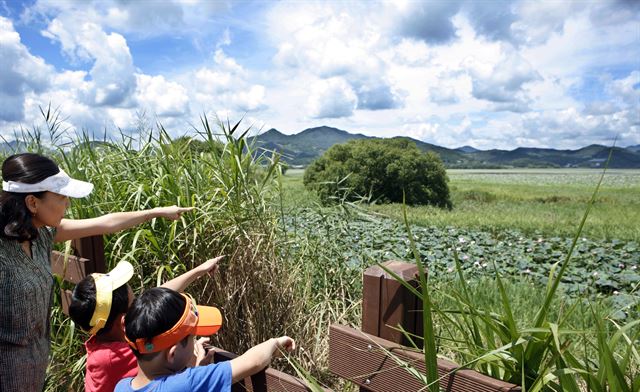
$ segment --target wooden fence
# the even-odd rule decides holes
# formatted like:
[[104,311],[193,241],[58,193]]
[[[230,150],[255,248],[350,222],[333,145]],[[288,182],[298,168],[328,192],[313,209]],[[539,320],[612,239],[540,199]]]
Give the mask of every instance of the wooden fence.
[[[418,298],[378,266],[367,268],[363,277],[363,295],[362,330],[336,324],[329,327],[329,368],[332,373],[360,386],[360,392],[402,392],[425,391],[424,383],[405,369],[400,363],[408,363],[422,374],[427,374],[423,354],[407,348],[404,335],[397,328],[398,324],[411,334],[422,335],[422,306]],[[66,256],[54,251],[51,259],[52,271],[68,282],[76,283],[89,274],[95,272],[105,272],[106,268],[102,236],[81,239],[73,242],[74,256]],[[471,370],[461,369],[454,362],[438,360],[438,374],[442,377],[441,388],[451,392],[488,392],[521,391],[519,386],[494,379]],[[231,391],[280,392],[301,392],[310,390],[302,380],[271,368],[266,369],[234,385]],[[414,265],[398,261],[388,261],[383,265],[417,287],[417,269]],[[238,355],[216,348],[215,362],[229,360]],[[67,315],[71,291],[62,289],[60,294],[63,310]],[[400,362],[387,353],[392,353]]]
[[[379,266],[373,266],[364,271],[363,282],[362,331],[342,325],[334,325],[330,326],[329,347],[329,367],[332,373],[349,380],[361,387],[360,391],[385,392],[425,391],[425,382],[413,376],[404,367],[404,363],[409,364],[423,375],[426,374],[424,355],[403,345],[408,343],[398,326],[402,326],[405,331],[418,336],[422,336],[422,304],[417,297]],[[445,360],[438,360],[438,374],[442,379],[440,385],[443,390],[453,392],[470,392],[521,391],[519,386],[494,379],[474,371],[465,369],[457,370],[459,365]],[[415,265],[399,261],[388,261],[382,264],[416,288],[418,283],[418,269]],[[420,346],[421,342],[416,339],[415,343]]]

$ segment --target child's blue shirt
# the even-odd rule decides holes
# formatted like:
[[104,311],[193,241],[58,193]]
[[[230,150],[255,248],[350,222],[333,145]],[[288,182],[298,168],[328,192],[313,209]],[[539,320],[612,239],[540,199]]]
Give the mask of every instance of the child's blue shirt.
[[145,386],[139,389],[133,389],[131,385],[132,377],[122,379],[116,386],[114,392],[190,392],[207,391],[226,392],[231,390],[232,378],[231,366],[229,360],[221,363],[204,366],[189,368],[179,373],[155,379]]

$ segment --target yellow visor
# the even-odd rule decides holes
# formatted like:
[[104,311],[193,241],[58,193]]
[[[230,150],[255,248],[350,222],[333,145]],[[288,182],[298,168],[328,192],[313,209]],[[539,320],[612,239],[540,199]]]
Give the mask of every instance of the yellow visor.
[[133,275],[133,267],[128,261],[120,261],[113,270],[106,274],[95,273],[90,275],[94,278],[96,289],[96,304],[94,312],[90,322],[92,329],[88,332],[94,336],[99,330],[105,326],[110,313],[112,302],[112,297],[113,291],[127,283]]

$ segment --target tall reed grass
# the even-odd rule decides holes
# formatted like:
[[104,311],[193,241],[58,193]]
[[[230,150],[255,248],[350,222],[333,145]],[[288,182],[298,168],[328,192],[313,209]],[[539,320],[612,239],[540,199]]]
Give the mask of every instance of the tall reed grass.
[[[317,245],[288,237],[282,220],[280,178],[282,167],[278,155],[258,150],[246,141],[250,128],[229,121],[212,123],[204,116],[194,132],[197,138],[173,140],[163,127],[142,126],[135,135],[121,133],[118,137],[99,141],[92,140],[88,133],[72,134],[65,130],[63,118],[49,107],[43,110],[44,125],[15,133],[20,148],[52,156],[71,176],[92,182],[96,188],[88,198],[73,201],[67,216],[78,219],[93,217],[111,212],[139,210],[168,205],[193,206],[195,210],[176,221],[156,220],[105,238],[105,251],[108,269],[123,259],[134,264],[135,274],[130,283],[136,293],[183,273],[209,258],[222,254],[226,256],[216,277],[201,279],[187,289],[200,303],[217,305],[225,316],[223,328],[212,340],[213,344],[238,354],[268,338],[285,334],[295,337],[301,349],[294,358],[318,378],[328,380],[326,369],[328,327],[333,321],[350,319],[357,307],[334,296],[342,282],[329,276],[323,268],[340,261],[320,259]],[[52,358],[47,377],[47,391],[81,390],[83,386],[85,356],[82,342],[88,338],[60,310],[57,288],[52,318]],[[310,278],[325,277],[319,286],[310,284]],[[277,366],[290,369],[287,360],[281,360]],[[59,286],[68,287],[66,283],[57,280]]]

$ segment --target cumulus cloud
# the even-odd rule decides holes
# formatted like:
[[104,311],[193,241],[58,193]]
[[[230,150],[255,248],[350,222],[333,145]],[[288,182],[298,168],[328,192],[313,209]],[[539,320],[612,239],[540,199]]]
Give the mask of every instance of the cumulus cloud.
[[638,132],[640,128],[634,121],[635,115],[627,111],[596,115],[590,114],[582,114],[574,108],[568,108],[563,110],[527,113],[522,116],[522,126],[528,136],[537,139],[547,145],[575,145],[575,139],[589,140],[593,143],[610,144],[617,135],[625,137],[631,132]]
[[136,75],[138,88],[136,92],[136,99],[140,106],[144,108],[149,108],[150,112],[162,117],[174,117],[181,116],[189,112],[189,99],[187,89],[176,82],[168,81],[161,75],[157,76],[152,76],[141,74]]
[[442,44],[450,41],[456,37],[456,30],[451,19],[459,11],[460,1],[439,1],[419,2],[415,2],[409,2],[397,3],[398,7],[395,22],[396,32],[403,36],[420,39],[432,44]]
[[562,33],[567,18],[573,13],[581,9],[584,5],[577,2],[535,2],[522,1],[516,4],[518,19],[511,27],[514,39],[521,43],[529,45],[538,45],[543,43],[550,39],[553,35]]
[[602,101],[596,101],[585,104],[584,108],[582,112],[586,115],[596,115],[611,114],[615,113],[620,110],[616,105],[610,102]]
[[491,40],[500,40],[509,41],[513,39],[511,28],[517,17],[512,8],[514,3],[508,0],[496,0],[489,2],[468,1],[463,8],[476,33],[485,37]]
[[429,123],[407,124],[403,125],[404,132],[406,135],[412,138],[423,141],[434,142],[438,139],[438,135],[441,134],[441,124],[437,122],[431,122]]
[[250,112],[260,110],[266,108],[265,99],[265,87],[260,85],[252,85],[246,90],[237,91],[236,93],[231,95],[231,102],[239,111]]
[[[276,64],[302,73],[311,72],[320,79],[330,79],[338,76],[350,85],[350,89],[356,94],[358,102],[357,109],[370,110],[379,110],[403,107],[403,95],[391,82],[386,74],[387,60],[379,54],[384,47],[379,33],[374,26],[362,22],[361,15],[356,15],[345,12],[328,12],[327,8],[318,10],[314,4],[300,19],[303,23],[296,20],[279,32],[276,38],[279,42],[278,51],[274,58]],[[291,11],[288,7],[274,11],[273,20],[280,20],[284,14]]]
[[445,146],[453,146],[458,147],[464,144],[473,144],[470,138],[474,124],[472,120],[469,116],[465,115],[460,116],[456,115],[446,119],[436,115],[432,115],[427,118],[421,116],[417,116],[406,121],[402,128],[405,135],[420,140],[430,143]]
[[308,101],[309,115],[314,118],[332,118],[347,117],[351,116],[358,103],[356,94],[348,83],[344,79],[337,77],[319,81],[311,85],[311,91]]
[[446,83],[443,83],[436,85],[429,88],[429,96],[431,101],[440,104],[450,104],[457,103],[459,100],[458,96],[453,85]]
[[195,96],[197,102],[204,108],[215,107],[219,110],[230,110],[241,115],[247,112],[253,112],[267,109],[266,98],[266,89],[263,85],[249,82],[250,74],[231,57],[225,54],[223,50],[219,48],[215,53],[212,65],[198,69],[193,74],[189,73],[183,76],[185,83],[189,83],[192,92]]
[[20,35],[15,30],[13,24],[9,19],[0,16],[0,69],[0,99],[2,103],[0,107],[0,120],[5,122],[22,121],[25,117],[25,111],[24,107],[25,95],[31,92],[40,93],[46,90],[50,83],[50,76],[53,71],[52,67],[46,64],[42,58],[31,55],[28,50],[21,41]]
[[616,25],[625,24],[631,22],[636,24],[640,15],[640,2],[633,0],[614,0],[616,1],[602,2],[595,2],[590,10],[590,19],[594,25],[602,26],[603,25]]
[[530,64],[515,52],[510,50],[506,49],[496,63],[492,64],[480,62],[474,59],[469,59],[468,64],[469,73],[472,78],[472,93],[475,98],[495,103],[495,110],[505,110],[517,112],[523,112],[528,110],[528,98],[523,89],[523,85],[541,78],[539,74],[532,68]]
[[358,99],[358,109],[379,110],[396,108],[402,106],[403,101],[401,96],[398,92],[394,91],[390,85],[381,81],[374,81],[370,84],[365,83],[358,86],[356,92]]
[[132,57],[125,38],[117,33],[105,33],[100,26],[94,23],[75,20],[70,20],[64,17],[53,19],[42,35],[60,42],[65,53],[73,58],[94,62],[89,73],[91,77],[91,85],[84,98],[86,103],[96,106],[110,106],[131,107],[135,104],[130,99],[136,88],[136,80]]
[[626,77],[621,79],[611,80],[608,76],[605,80],[608,82],[605,89],[606,91],[615,101],[620,103],[627,107],[638,109],[640,106],[640,70],[634,70]]
[[388,7],[385,14],[391,21],[391,31],[400,36],[423,41],[429,44],[438,45],[446,44],[460,38],[460,31],[455,22],[455,17],[462,16],[467,19],[475,34],[491,41],[509,42],[515,45],[539,45],[544,43],[555,35],[562,34],[566,21],[577,14],[586,13],[590,15],[594,24],[606,24],[625,23],[631,20],[637,20],[640,10],[637,1],[590,2],[571,1],[559,2],[543,2],[496,0],[488,2],[465,0],[420,2],[400,1],[392,3],[392,7]]
[[57,1],[39,0],[24,10],[22,18],[28,22],[41,18],[47,19],[52,15],[58,15],[63,14],[78,20],[95,23],[108,30],[115,30],[127,34],[133,34],[143,37],[155,37],[172,33],[179,32],[195,34],[204,32],[202,26],[209,21],[212,16],[228,11],[231,7],[231,1],[198,1],[164,0],[160,2],[154,2],[153,7],[143,1],[128,1],[114,0],[92,1]]
[[[354,2],[279,2],[244,8],[233,3],[171,0],[150,8],[139,2],[108,0],[99,2],[37,1],[24,12],[19,31],[40,29],[60,47],[67,64],[55,57],[56,70],[34,54],[45,54],[41,46],[30,49],[26,35],[21,41],[8,18],[0,27],[3,72],[0,76],[0,121],[4,130],[39,119],[38,105],[57,104],[77,129],[131,128],[137,111],[144,110],[167,126],[179,128],[194,120],[194,112],[225,113],[232,119],[246,114],[273,127],[293,131],[322,124],[384,136],[401,133],[455,148],[463,143],[485,148],[532,145],[573,148],[617,131],[623,144],[640,144],[639,84],[637,20],[640,16],[640,3],[627,1],[589,2],[470,1],[428,2],[399,1],[370,3]],[[180,42],[185,58],[198,61],[163,69],[165,50],[151,63],[135,50],[146,50],[157,42],[149,37],[166,37],[170,43]],[[246,19],[258,21],[243,25]]]

